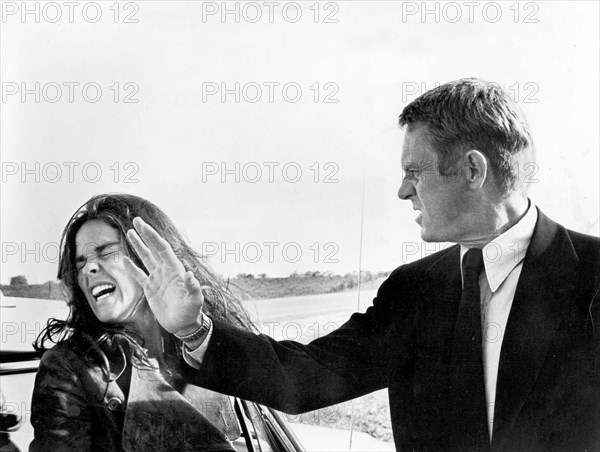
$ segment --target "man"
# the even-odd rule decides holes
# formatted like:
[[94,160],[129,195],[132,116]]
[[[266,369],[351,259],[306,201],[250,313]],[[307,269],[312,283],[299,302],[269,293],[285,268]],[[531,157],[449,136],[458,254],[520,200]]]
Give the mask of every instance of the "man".
[[134,224],[143,241],[131,230],[128,236],[150,271],[150,277],[133,268],[161,324],[185,341],[185,374],[190,382],[257,402],[291,413],[301,413],[344,401],[388,387],[395,444],[399,450],[600,450],[600,310],[598,298],[600,283],[600,240],[568,230],[548,219],[527,197],[522,173],[533,160],[533,141],[523,114],[497,85],[474,79],[463,79],[439,86],[410,103],[400,115],[400,124],[406,128],[402,158],[405,175],[398,196],[413,203],[424,241],[451,241],[458,245],[396,269],[380,288],[372,306],[363,314],[357,313],[335,331],[306,345],[243,332],[203,316],[195,317],[202,303],[199,285],[178,264],[172,253],[148,227],[137,220]]

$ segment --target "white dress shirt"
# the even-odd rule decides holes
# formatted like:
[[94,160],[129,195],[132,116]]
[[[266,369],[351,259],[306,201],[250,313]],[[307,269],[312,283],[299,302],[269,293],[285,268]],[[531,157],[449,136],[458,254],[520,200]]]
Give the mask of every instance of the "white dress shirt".
[[192,350],[183,345],[183,357],[187,364],[196,369],[200,369],[200,364],[201,364],[209,344],[212,335],[213,329],[213,325],[212,321],[209,316],[207,316],[209,323],[209,331],[206,337],[202,343],[196,349]]
[[[531,201],[528,210],[519,222],[489,243],[483,248],[484,266],[479,278],[482,319],[482,338],[483,360],[488,427],[490,438],[492,439],[494,410],[499,362],[503,338],[517,285],[522,269],[523,260],[530,242],[537,219],[537,210]],[[461,246],[460,257],[461,261],[468,248]]]

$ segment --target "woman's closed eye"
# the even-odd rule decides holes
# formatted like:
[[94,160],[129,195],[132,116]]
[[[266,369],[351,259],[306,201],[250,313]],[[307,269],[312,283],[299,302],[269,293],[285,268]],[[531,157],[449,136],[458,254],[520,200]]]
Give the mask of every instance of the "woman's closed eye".
[[112,245],[98,253],[98,258],[105,261],[109,259],[116,262],[124,256],[128,254],[126,252],[121,245]]
[[98,262],[100,260],[105,261],[108,259],[114,259],[116,262],[120,257],[123,251],[120,244],[112,244],[104,248],[99,249],[101,250],[96,250],[95,255],[88,257],[90,258],[82,257],[78,258],[76,262],[76,268],[78,272],[82,270],[85,266],[89,260]]

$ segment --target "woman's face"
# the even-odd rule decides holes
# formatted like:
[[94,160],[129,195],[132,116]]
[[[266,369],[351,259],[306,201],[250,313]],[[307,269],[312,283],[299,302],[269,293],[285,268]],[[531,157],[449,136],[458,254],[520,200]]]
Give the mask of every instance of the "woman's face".
[[96,317],[102,322],[111,323],[129,323],[133,321],[137,310],[143,299],[144,294],[142,288],[128,273],[123,259],[127,254],[125,245],[119,231],[101,220],[94,219],[86,222],[81,226],[76,235],[76,266],[78,274],[78,283]]

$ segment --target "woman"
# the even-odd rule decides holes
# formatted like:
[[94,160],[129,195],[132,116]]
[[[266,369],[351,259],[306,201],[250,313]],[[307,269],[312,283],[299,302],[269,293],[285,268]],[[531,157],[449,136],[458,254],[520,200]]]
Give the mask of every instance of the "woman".
[[49,342],[56,344],[43,355],[36,379],[32,404],[32,423],[36,434],[29,450],[109,450],[233,450],[229,442],[240,436],[229,398],[195,386],[186,385],[178,372],[183,342],[159,326],[149,307],[142,288],[131,275],[130,262],[145,270],[140,258],[126,240],[126,232],[133,227],[132,218],[139,217],[156,230],[172,248],[186,271],[202,285],[205,298],[204,309],[213,318],[224,320],[247,329],[253,329],[249,317],[238,301],[224,289],[217,277],[202,264],[200,256],[188,245],[167,216],[157,206],[146,200],[126,193],[94,196],[74,214],[63,232],[58,276],[68,291],[70,314],[66,321],[52,319],[36,341],[35,348],[43,352]]

